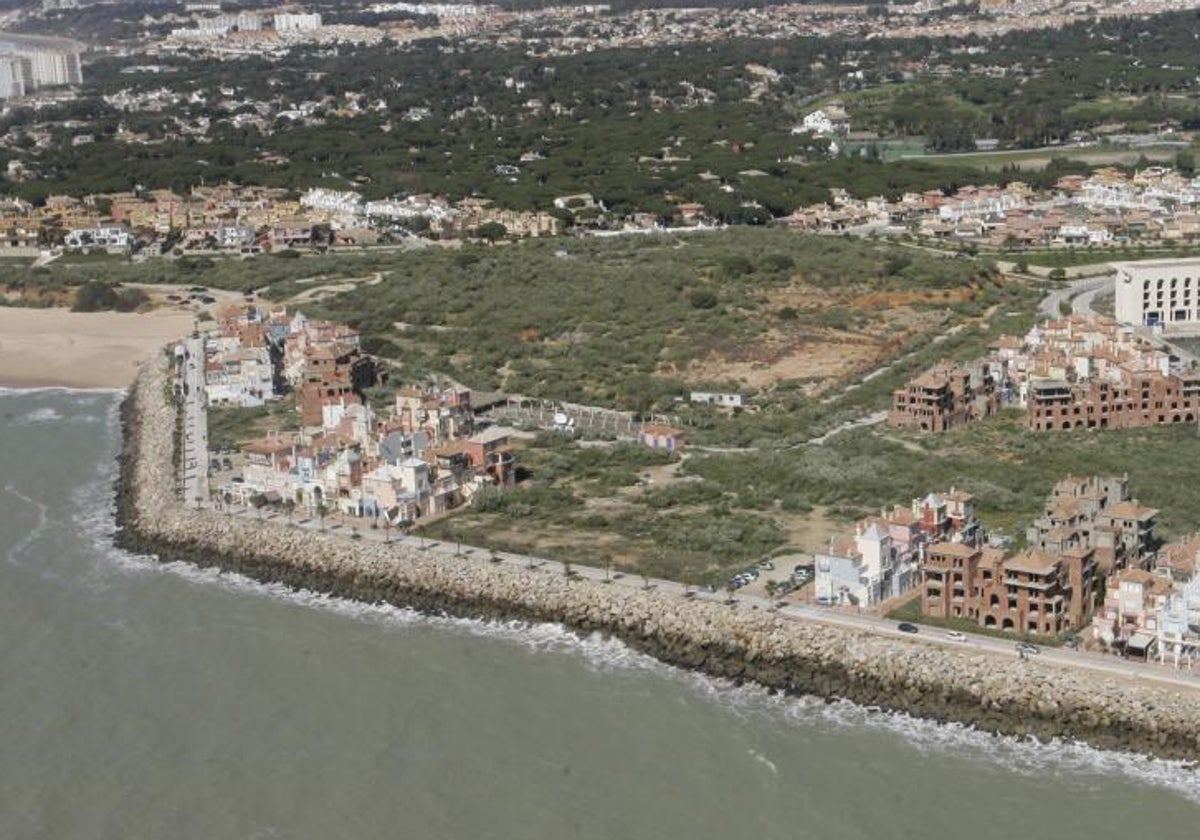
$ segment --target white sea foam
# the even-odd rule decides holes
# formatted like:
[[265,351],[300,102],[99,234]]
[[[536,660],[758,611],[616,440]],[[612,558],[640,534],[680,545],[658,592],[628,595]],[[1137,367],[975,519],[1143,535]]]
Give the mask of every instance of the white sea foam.
[[17,396],[47,393],[94,395],[113,395],[124,394],[127,389],[106,387],[81,388],[62,386],[34,386],[26,387],[0,386],[0,397],[7,396]]
[[757,685],[740,685],[695,674],[688,674],[693,689],[734,716],[743,719],[759,717],[805,727],[833,728],[857,731],[875,730],[899,737],[923,754],[969,760],[994,765],[1018,774],[1049,775],[1081,781],[1097,777],[1118,777],[1137,783],[1165,789],[1200,804],[1200,769],[1186,762],[1162,760],[1134,753],[1099,750],[1082,743],[1058,740],[1046,743],[1029,738],[993,735],[961,724],[944,723],[866,707],[844,700],[829,702],[817,697],[794,697],[774,694]]
[[37,522],[33,528],[8,548],[5,553],[5,558],[11,565],[19,565],[22,557],[25,552],[45,531],[49,523],[48,506],[28,496],[11,485],[5,485],[4,492],[36,510],[37,514]]
[[23,419],[25,422],[33,424],[54,422],[63,420],[62,415],[58,413],[55,409],[48,407],[43,407],[34,410],[25,415]]
[[[946,724],[861,706],[847,701],[828,702],[815,697],[789,697],[752,685],[740,685],[666,665],[598,632],[582,637],[557,624],[477,620],[428,615],[382,603],[368,604],[309,591],[295,591],[278,584],[262,584],[240,575],[178,563],[159,563],[155,558],[130,553],[113,546],[114,508],[107,490],[115,478],[115,465],[109,460],[98,465],[96,481],[74,493],[77,524],[91,537],[104,566],[97,571],[109,578],[114,568],[125,574],[167,574],[203,585],[216,586],[245,595],[277,599],[306,608],[325,610],[357,620],[394,628],[427,627],[520,645],[530,650],[578,655],[590,668],[603,673],[646,673],[687,686],[691,692],[717,705],[726,714],[739,719],[766,718],[772,722],[820,729],[875,730],[899,737],[922,753],[977,761],[1020,774],[1036,773],[1074,779],[1081,784],[1095,777],[1118,777],[1134,783],[1168,790],[1200,804],[1200,771],[1183,762],[1161,760],[1135,754],[1098,750],[1081,743],[1058,741],[1046,744],[1030,739],[991,735],[960,724]],[[115,402],[106,416],[111,435],[116,436],[118,420]],[[751,758],[776,773],[775,765],[766,757],[751,751]]]
[[[1046,744],[1029,739],[991,735],[959,724],[947,724],[871,709],[846,701],[827,702],[815,697],[795,697],[773,694],[756,685],[742,685],[669,666],[636,651],[616,639],[596,633],[581,637],[558,624],[490,621],[424,615],[410,609],[383,604],[366,604],[308,591],[294,591],[277,584],[261,584],[239,575],[177,563],[161,564],[150,558],[118,552],[117,562],[129,572],[170,574],[198,583],[218,586],[246,595],[275,598],[304,607],[330,611],[354,619],[394,627],[427,627],[520,645],[534,651],[579,655],[593,670],[604,673],[640,672],[681,683],[721,708],[724,714],[743,720],[761,717],[795,726],[855,730],[872,729],[898,736],[922,753],[979,761],[1021,774],[1035,773],[1067,777],[1115,777],[1168,790],[1200,804],[1200,773],[1183,762],[1166,761],[1133,754],[1098,750],[1080,743],[1058,741]],[[774,773],[778,770],[766,756],[750,755]]]
[[776,764],[761,753],[753,749],[746,751],[750,757],[770,770],[771,775],[778,776],[778,770]]

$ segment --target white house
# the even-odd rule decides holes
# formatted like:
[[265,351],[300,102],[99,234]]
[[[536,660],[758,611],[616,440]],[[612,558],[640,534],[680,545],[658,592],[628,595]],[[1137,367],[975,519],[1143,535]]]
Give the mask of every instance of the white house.
[[848,604],[870,607],[889,597],[900,594],[901,580],[895,573],[897,568],[896,556],[897,550],[889,530],[878,522],[872,520],[857,526],[853,542],[840,552],[818,553],[815,559],[815,589],[818,600],[823,603]]
[[800,125],[793,128],[791,134],[810,133],[820,135],[829,135],[848,131],[850,126],[850,120],[843,108],[838,103],[832,103],[826,107],[812,112],[804,117]]
[[745,399],[741,394],[714,392],[692,391],[689,397],[689,401],[694,404],[708,405],[726,408],[740,408],[745,406]]
[[76,228],[69,231],[64,238],[64,247],[69,250],[86,250],[92,248],[103,248],[109,250],[128,250],[132,248],[134,239],[130,231],[118,226],[101,226],[89,228]]

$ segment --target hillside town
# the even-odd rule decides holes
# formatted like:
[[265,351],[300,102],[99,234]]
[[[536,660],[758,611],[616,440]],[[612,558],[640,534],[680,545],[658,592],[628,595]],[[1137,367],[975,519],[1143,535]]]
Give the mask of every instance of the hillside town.
[[408,526],[420,519],[436,517],[465,503],[484,488],[509,488],[516,482],[515,458],[507,430],[477,424],[469,390],[445,383],[423,383],[395,389],[389,408],[379,413],[362,397],[365,389],[387,380],[387,373],[378,360],[361,350],[359,336],[345,326],[314,319],[281,308],[265,310],[251,305],[225,308],[214,331],[205,340],[204,379],[207,405],[248,408],[285,400],[295,410],[293,419],[244,444],[231,457],[213,459],[215,497],[221,504],[280,508],[314,517],[334,513],[366,519],[377,527]]

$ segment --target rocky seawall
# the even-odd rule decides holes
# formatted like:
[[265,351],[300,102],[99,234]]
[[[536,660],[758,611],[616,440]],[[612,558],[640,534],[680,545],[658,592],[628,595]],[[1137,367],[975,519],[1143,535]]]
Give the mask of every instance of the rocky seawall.
[[1200,760],[1200,692],[1108,678],[1094,672],[904,640],[810,622],[788,620],[767,612],[738,608],[516,567],[312,532],[269,521],[237,518],[185,508],[179,499],[173,465],[176,413],[165,397],[166,372],[162,364],[146,364],[122,405],[124,444],[118,488],[118,544],[132,551],[242,574],[252,579],[372,603],[383,603],[461,617],[556,622],[582,632],[602,631],[664,662],[718,677],[752,681],[783,692],[834,698],[1009,735],[1080,740],[1099,748],[1134,751],[1171,759]]

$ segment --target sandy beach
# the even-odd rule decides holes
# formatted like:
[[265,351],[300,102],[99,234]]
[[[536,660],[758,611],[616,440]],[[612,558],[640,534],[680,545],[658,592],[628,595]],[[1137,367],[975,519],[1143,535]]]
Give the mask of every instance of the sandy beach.
[[0,386],[17,387],[57,386],[84,388],[123,388],[132,382],[138,364],[166,343],[184,336],[193,329],[194,315],[186,312],[158,310],[143,314],[121,313],[73,313],[64,309],[35,309],[0,307]]

